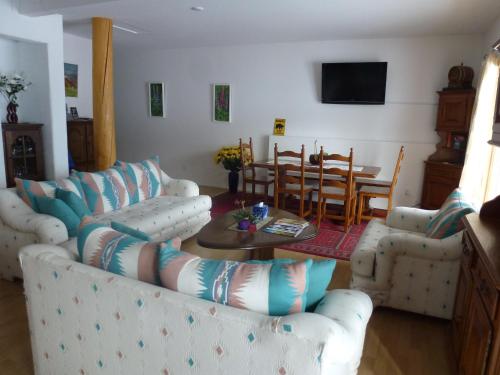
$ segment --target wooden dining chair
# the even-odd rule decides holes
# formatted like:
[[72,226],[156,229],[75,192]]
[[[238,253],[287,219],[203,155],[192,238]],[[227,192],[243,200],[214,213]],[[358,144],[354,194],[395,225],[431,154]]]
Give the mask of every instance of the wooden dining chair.
[[359,202],[357,216],[357,224],[361,224],[361,220],[370,220],[376,217],[370,214],[366,215],[365,216],[363,211],[369,209],[369,199],[374,198],[384,198],[388,200],[387,215],[392,209],[393,197],[393,193],[397,183],[401,167],[401,163],[404,158],[404,146],[401,146],[400,150],[394,171],[392,181],[376,181],[360,182],[363,184],[359,191]]
[[[281,208],[285,209],[287,195],[299,196],[299,204],[298,215],[303,218],[312,214],[313,190],[313,186],[305,185],[305,149],[303,144],[300,153],[292,151],[283,151],[279,152],[277,143],[275,143],[274,150],[274,207],[279,208],[279,195],[282,194],[282,203]],[[291,159],[280,162],[279,157],[285,157]],[[306,196],[308,196],[308,204],[306,210],[305,203]],[[292,163],[295,158],[297,163]]]
[[264,189],[265,199],[266,203],[269,199],[269,186],[274,183],[274,179],[269,176],[267,169],[265,175],[257,176],[256,171],[254,164],[254,157],[252,139],[250,136],[249,143],[244,143],[240,137],[239,144],[242,162],[242,175],[243,179],[242,186],[243,192],[246,197],[247,193],[247,184],[252,184],[252,196],[255,197],[256,193],[256,185],[261,185]]
[[[321,146],[319,158],[319,176],[318,195],[317,218],[317,225],[319,229],[322,218],[327,218],[343,221],[344,232],[347,232],[355,221],[356,205],[357,196],[356,195],[355,183],[353,179],[353,151],[351,147],[349,156],[344,156],[337,154],[325,155]],[[327,209],[328,200],[333,200],[333,204],[343,204],[343,215],[333,214],[329,213]],[[326,161],[342,162],[346,163],[346,169],[338,167],[328,167]]]

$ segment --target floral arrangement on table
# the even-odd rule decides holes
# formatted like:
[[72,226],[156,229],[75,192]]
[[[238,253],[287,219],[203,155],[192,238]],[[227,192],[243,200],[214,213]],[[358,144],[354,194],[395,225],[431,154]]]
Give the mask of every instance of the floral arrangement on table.
[[19,93],[26,91],[31,82],[28,82],[22,75],[18,74],[14,74],[8,75],[0,72],[0,92],[5,96],[8,101],[7,112],[7,121],[10,123],[17,123],[18,119],[17,114],[17,110],[18,104],[17,102]]
[[236,200],[235,205],[239,206],[239,210],[235,212],[232,216],[238,224],[238,229],[243,230],[249,230],[251,226],[255,229],[255,224],[261,219],[252,213],[252,212],[245,208],[245,200]]
[[[214,160],[216,164],[222,164],[225,169],[229,171],[228,181],[229,189],[231,193],[237,193],[239,175],[238,173],[242,167],[242,161],[241,152],[239,146],[225,146],[220,149],[215,155]],[[249,157],[245,157],[244,160],[248,164]]]

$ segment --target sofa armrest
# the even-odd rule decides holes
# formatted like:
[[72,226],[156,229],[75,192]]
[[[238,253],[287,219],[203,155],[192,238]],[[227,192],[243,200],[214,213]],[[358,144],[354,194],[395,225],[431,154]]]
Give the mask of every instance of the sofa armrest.
[[399,229],[406,230],[412,232],[416,232],[425,233],[427,225],[438,211],[436,210],[425,210],[416,208],[408,207],[396,207],[389,213],[386,219],[386,224],[391,227]]
[[68,233],[64,223],[58,219],[48,215],[38,214],[21,199],[13,190],[4,189],[0,191],[0,218],[4,224],[19,232],[30,233],[34,233],[42,243],[55,244],[59,244],[68,240]]
[[164,185],[166,194],[167,195],[182,197],[190,197],[199,196],[199,189],[198,185],[194,182],[189,180],[181,179],[176,179],[169,177],[163,170],[161,176],[162,184]]

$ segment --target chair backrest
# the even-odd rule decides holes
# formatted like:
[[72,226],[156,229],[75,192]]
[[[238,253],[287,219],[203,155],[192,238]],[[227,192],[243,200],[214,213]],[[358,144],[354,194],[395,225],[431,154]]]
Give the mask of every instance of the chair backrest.
[[398,181],[398,179],[401,167],[401,163],[404,158],[404,146],[401,146],[400,150],[396,164],[394,172],[393,177],[390,188],[390,192],[392,193]]
[[244,177],[245,179],[247,170],[251,170],[253,176],[255,173],[255,169],[251,166],[254,161],[253,148],[252,139],[250,136],[249,141],[249,143],[243,143],[242,138],[239,139],[239,143],[241,159],[241,164],[243,179]]
[[[278,151],[278,146],[275,142],[274,153],[274,162],[275,184],[275,188],[279,188],[288,184],[299,184],[303,187],[305,184],[305,148],[303,144],[300,153],[292,151]],[[291,159],[290,162],[282,161],[280,164],[279,157],[285,157]],[[286,172],[299,172],[299,175],[291,175]],[[293,163],[293,159],[297,159],[297,163]]]
[[[321,145],[319,159],[319,194],[322,194],[323,187],[331,187],[343,189],[346,197],[350,196],[352,192],[353,182],[353,149],[350,148],[349,156],[345,156],[337,154],[325,155],[323,148]],[[339,162],[346,163],[346,168],[332,166],[328,166],[328,161]]]

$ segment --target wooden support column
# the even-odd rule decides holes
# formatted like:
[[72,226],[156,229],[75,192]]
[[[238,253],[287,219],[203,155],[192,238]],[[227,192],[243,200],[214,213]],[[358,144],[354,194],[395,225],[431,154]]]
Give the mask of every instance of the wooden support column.
[[113,63],[112,26],[112,20],[105,18],[98,18],[92,18],[93,78],[93,100],[94,132],[94,144],[95,166],[97,170],[103,170],[108,168],[113,165],[116,160],[115,125],[114,104]]

